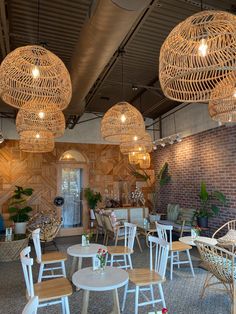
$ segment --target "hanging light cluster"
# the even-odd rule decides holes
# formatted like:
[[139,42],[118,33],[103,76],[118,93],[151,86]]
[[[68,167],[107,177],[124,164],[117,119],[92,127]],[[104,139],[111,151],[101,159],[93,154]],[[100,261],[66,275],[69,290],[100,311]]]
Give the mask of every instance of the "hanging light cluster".
[[139,153],[131,152],[128,154],[129,162],[130,164],[137,165],[139,164],[140,168],[143,169],[148,169],[150,166],[150,154],[148,153]]
[[45,48],[37,45],[30,45],[15,49],[13,52],[9,53],[3,61],[0,68],[1,78],[0,91],[1,89],[1,98],[8,104],[16,108],[20,109],[16,121],[17,130],[20,136],[20,148],[25,151],[32,152],[45,152],[52,151],[54,147],[54,137],[62,136],[65,129],[65,119],[62,112],[68,105],[71,99],[72,89],[70,77],[69,73],[64,64],[57,56]]
[[231,122],[236,122],[236,61],[235,57],[236,45],[236,16],[227,12],[226,11],[202,11],[191,16],[174,28],[166,39],[161,48],[159,63],[159,75],[160,83],[164,93],[168,98],[183,102],[209,102],[209,113],[212,119],[222,123]]

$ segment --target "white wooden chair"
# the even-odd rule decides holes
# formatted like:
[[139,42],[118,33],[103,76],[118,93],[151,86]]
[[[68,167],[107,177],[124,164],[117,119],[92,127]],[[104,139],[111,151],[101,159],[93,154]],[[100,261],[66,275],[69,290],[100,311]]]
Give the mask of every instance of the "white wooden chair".
[[[166,307],[162,285],[165,280],[165,275],[168,257],[169,248],[169,244],[165,240],[157,238],[158,237],[149,236],[148,239],[150,243],[150,268],[131,269],[127,271],[129,275],[129,281],[135,285],[135,289],[128,290],[128,284],[125,286],[123,303],[122,306],[122,311],[124,311],[127,293],[135,292],[135,310],[134,314],[138,314],[138,308],[142,306],[150,305],[151,303],[154,308],[156,303],[162,303],[162,307]],[[158,285],[159,293],[161,298],[158,299],[154,297],[153,285]],[[140,291],[147,301],[145,302],[139,303],[139,293]],[[151,295],[151,300],[142,292],[145,291],[150,291]],[[153,250],[155,250],[154,255]]]
[[[43,254],[42,255],[40,240],[40,229],[38,228],[32,232],[32,237],[34,244],[35,249],[37,258],[37,263],[41,265],[40,266],[38,278],[38,282],[41,282],[43,278],[51,278],[62,277],[62,276],[66,277],[65,262],[66,259],[67,261],[67,256],[65,253],[58,251],[50,252]],[[60,274],[54,274],[55,269],[56,270],[60,270],[63,272]],[[59,262],[60,266],[54,267],[56,266],[52,266],[52,264],[58,264]],[[51,274],[49,274],[43,275],[44,272],[51,272]],[[50,265],[50,267],[45,268],[45,265]]]
[[[183,243],[179,241],[172,241],[172,234],[173,226],[169,225],[163,225],[156,222],[157,233],[159,238],[168,241],[168,234],[166,233],[169,233],[170,256],[170,280],[174,279],[173,278],[173,265],[177,265],[179,269],[181,264],[189,264],[193,277],[195,276],[189,251],[193,247],[191,246]],[[187,255],[188,260],[180,260],[179,257],[179,253],[185,251]]]
[[98,213],[100,212],[95,211],[96,225],[96,235],[95,242],[99,241],[98,240],[99,233],[104,235],[103,242],[104,245],[106,238],[106,229],[104,225],[102,214]]
[[20,255],[26,286],[27,292],[27,298],[29,299],[34,297],[35,295],[38,296],[38,308],[51,305],[60,304],[62,305],[62,312],[65,314],[70,314],[68,298],[72,293],[72,288],[70,282],[65,278],[57,278],[49,280],[44,281],[39,283],[33,284],[32,268],[33,264],[33,260],[30,256],[31,247],[27,247],[23,249]]
[[[129,268],[133,269],[132,264],[131,255],[133,252],[134,241],[135,239],[137,226],[136,225],[131,223],[125,222],[124,225],[125,230],[124,239],[124,246],[108,246],[108,252],[110,256],[110,264],[112,267],[114,262],[119,264],[118,268],[123,268],[127,269]],[[121,261],[125,265],[120,265]],[[123,259],[120,259],[121,256],[123,256]]]
[[108,239],[110,238],[113,240],[115,240],[115,246],[117,246],[117,242],[122,239],[123,241],[125,233],[124,226],[122,225],[116,224],[118,225],[114,226],[112,224],[111,218],[109,214],[103,214],[103,218],[105,229],[106,229],[105,244],[106,246],[108,243]]
[[38,302],[38,298],[39,297],[35,296],[31,298],[26,305],[23,310],[22,314],[37,314]]

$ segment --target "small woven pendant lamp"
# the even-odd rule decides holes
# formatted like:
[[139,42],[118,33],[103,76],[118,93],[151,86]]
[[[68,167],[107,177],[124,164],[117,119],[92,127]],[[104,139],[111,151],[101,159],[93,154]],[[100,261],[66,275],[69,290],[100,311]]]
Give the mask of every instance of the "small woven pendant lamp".
[[212,119],[216,121],[224,123],[231,122],[236,122],[236,72],[235,75],[231,75],[229,76],[225,79],[220,82],[213,91],[212,95],[215,100],[211,100],[208,105],[209,113]]
[[[49,112],[41,110],[41,104],[33,103],[35,104],[28,103],[23,106],[19,111],[16,118],[16,128],[18,133],[28,130],[41,131],[48,131],[52,132],[54,137],[59,137],[63,135],[65,130],[65,119],[64,115],[61,111]],[[29,109],[33,106],[33,111]]]
[[131,152],[142,153],[151,152],[152,150],[152,142],[150,134],[147,132],[145,132],[144,137],[136,141],[135,140],[131,141],[127,141],[120,144],[120,147],[121,153],[125,154],[129,154]]
[[19,47],[7,55],[3,61],[0,68],[1,80],[1,96],[4,102],[16,108],[21,108],[25,103],[36,102],[43,104],[46,110],[49,112],[55,109],[54,104],[58,110],[62,110],[66,108],[71,100],[72,90],[71,82],[69,73],[63,62],[53,53],[41,46],[35,45],[29,45],[27,46]]
[[40,153],[51,152],[54,148],[54,137],[52,133],[53,132],[45,131],[32,131],[26,130],[28,131],[22,131],[20,134],[20,148],[22,151],[34,153]]
[[130,164],[134,164],[134,165],[139,163],[139,158],[138,154],[134,152],[130,152],[128,155],[129,161]]
[[119,102],[109,109],[105,114],[101,122],[101,133],[104,140],[115,143],[121,143],[127,141],[131,141],[135,139],[139,139],[143,137],[145,132],[145,126],[143,118],[141,114],[135,107],[130,104],[126,102]]
[[227,12],[221,11],[215,11],[202,11],[191,16],[176,26],[170,33],[164,42],[161,48],[159,62],[159,76],[161,87],[166,97],[178,101],[199,102],[212,100],[211,92],[218,83],[233,71],[236,72],[236,61],[235,57],[236,45],[236,16]]
[[139,158],[139,164],[141,169],[148,169],[150,166],[150,154],[148,153],[143,154],[141,153],[138,158]]

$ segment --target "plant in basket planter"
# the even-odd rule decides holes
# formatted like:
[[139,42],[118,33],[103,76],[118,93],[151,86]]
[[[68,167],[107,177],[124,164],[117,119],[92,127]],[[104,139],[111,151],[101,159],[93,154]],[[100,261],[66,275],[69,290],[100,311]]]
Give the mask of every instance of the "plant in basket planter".
[[95,192],[91,189],[88,187],[89,188],[85,188],[84,193],[84,195],[88,203],[90,209],[95,209],[97,205],[97,203],[102,201],[102,197],[100,193],[99,192]]
[[30,188],[25,188],[25,189],[17,185],[13,195],[10,199],[8,210],[10,214],[10,218],[15,224],[15,233],[17,234],[21,233],[25,233],[27,221],[29,220],[29,212],[33,211],[32,210],[32,207],[26,205],[28,197],[32,195],[34,189]]
[[199,196],[200,200],[200,207],[195,213],[195,217],[197,217],[197,223],[199,227],[206,228],[208,227],[208,218],[218,214],[220,210],[218,203],[219,204],[223,206],[226,205],[226,199],[225,195],[221,192],[216,190],[209,193],[208,192],[206,188],[206,183],[202,182]]

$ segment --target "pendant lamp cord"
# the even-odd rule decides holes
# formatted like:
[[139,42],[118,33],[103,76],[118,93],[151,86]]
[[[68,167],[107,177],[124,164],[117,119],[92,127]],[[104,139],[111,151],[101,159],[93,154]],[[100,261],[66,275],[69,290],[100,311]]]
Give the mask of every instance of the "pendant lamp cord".
[[203,0],[201,0],[201,11],[203,11]]
[[123,61],[124,54],[125,52],[123,48],[120,48],[118,52],[120,57],[121,57],[121,78],[122,94],[122,99],[123,97],[122,101],[126,100],[125,99],[124,83],[124,59]]
[[37,20],[38,18],[37,25],[37,34],[38,32],[37,37],[37,42],[38,40],[37,44],[39,44],[39,40],[40,26],[40,21],[39,23],[40,15],[40,0],[38,0],[37,5]]

